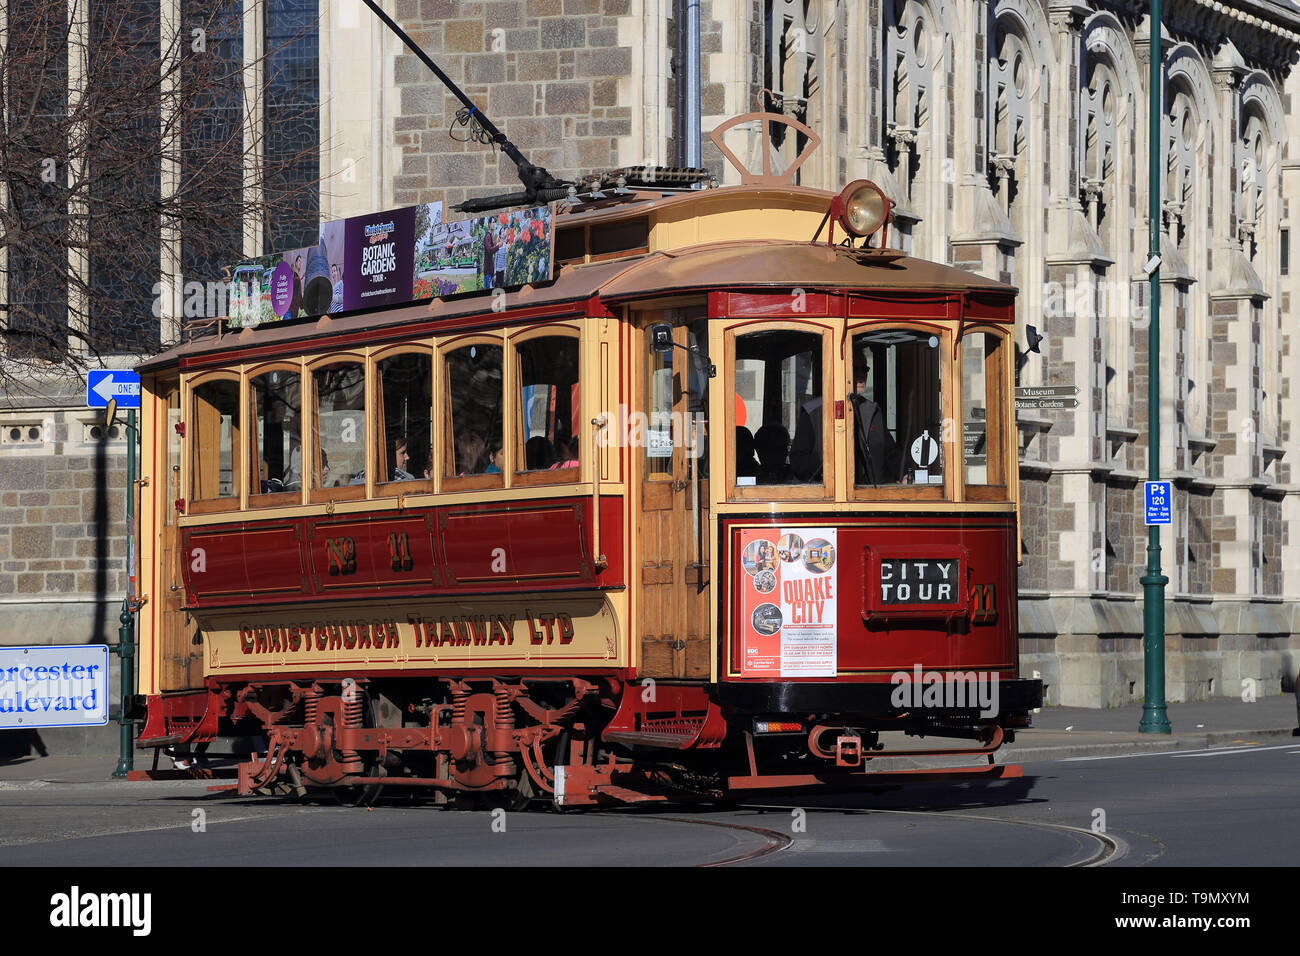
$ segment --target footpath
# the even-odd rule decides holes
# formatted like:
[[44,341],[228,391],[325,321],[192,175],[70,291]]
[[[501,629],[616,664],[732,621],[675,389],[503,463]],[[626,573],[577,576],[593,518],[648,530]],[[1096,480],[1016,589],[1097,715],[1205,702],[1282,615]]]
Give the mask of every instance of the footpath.
[[1296,696],[1288,694],[1247,702],[1234,698],[1217,698],[1207,701],[1168,704],[1166,709],[1172,734],[1139,733],[1143,710],[1141,704],[1103,710],[1072,707],[1047,707],[1032,715],[1032,727],[1017,731],[1015,743],[1004,746],[997,754],[997,763],[1016,763],[1057,760],[1071,757],[1104,756],[1131,753],[1208,749],[1291,737],[1298,726]]
[[[1221,698],[1207,701],[1166,705],[1172,734],[1143,734],[1138,729],[1142,714],[1141,704],[1103,710],[1069,707],[1047,707],[1032,716],[1032,727],[1016,731],[1016,741],[1003,747],[997,754],[997,763],[1024,763],[1087,756],[1104,756],[1131,753],[1205,749],[1290,738],[1297,727],[1296,696],[1289,694],[1250,702]],[[45,757],[31,756],[0,762],[0,789],[37,784],[123,782],[111,776],[118,763],[115,755],[53,754]],[[151,766],[152,752],[135,752],[136,770]]]

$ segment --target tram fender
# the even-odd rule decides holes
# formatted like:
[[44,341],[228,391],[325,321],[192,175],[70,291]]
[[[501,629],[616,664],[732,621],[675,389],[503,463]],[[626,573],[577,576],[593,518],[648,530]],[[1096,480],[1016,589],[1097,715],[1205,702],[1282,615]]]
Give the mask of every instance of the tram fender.
[[206,689],[151,695],[147,698],[147,714],[145,723],[136,742],[137,749],[149,749],[188,743],[211,742],[217,738],[223,699],[219,691]]
[[721,746],[727,729],[721,710],[700,685],[676,685],[658,682],[650,684],[628,683],[624,685],[618,709],[601,735],[604,740],[632,747],[681,750],[715,749]]

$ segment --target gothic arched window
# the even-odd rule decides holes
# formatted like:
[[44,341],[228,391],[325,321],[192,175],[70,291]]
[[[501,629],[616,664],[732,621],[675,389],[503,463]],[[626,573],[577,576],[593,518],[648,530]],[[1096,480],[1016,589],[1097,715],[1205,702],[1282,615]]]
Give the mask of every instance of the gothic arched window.
[[1025,151],[1029,133],[1029,117],[1033,60],[1022,36],[999,21],[995,48],[998,52],[989,62],[988,92],[990,105],[988,118],[990,131],[989,174],[992,188],[1019,231],[1024,234],[1022,223],[1018,222],[1016,198],[1021,178],[1018,161]]
[[[1115,174],[1120,91],[1116,75],[1108,63],[1094,59],[1088,66],[1087,83],[1080,92],[1080,197],[1090,221],[1099,234],[1104,236],[1114,201]],[[1114,243],[1107,243],[1113,251]]]
[[1173,87],[1173,95],[1164,121],[1165,137],[1167,144],[1165,178],[1163,191],[1167,230],[1170,237],[1181,250],[1185,250],[1187,229],[1193,209],[1198,131],[1200,120],[1194,101],[1188,91],[1180,87]]
[[921,137],[929,129],[933,92],[934,32],[922,5],[914,0],[894,0],[886,5],[885,58],[885,131],[887,163],[909,199],[914,199],[913,186],[920,163]]

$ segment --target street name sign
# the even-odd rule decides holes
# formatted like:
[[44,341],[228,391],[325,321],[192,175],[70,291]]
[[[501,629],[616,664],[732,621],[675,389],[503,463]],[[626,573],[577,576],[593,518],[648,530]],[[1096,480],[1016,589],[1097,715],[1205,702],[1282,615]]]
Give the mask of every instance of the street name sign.
[[1078,401],[1075,397],[1078,393],[1078,387],[1074,385],[1046,385],[1019,387],[1015,388],[1015,409],[1020,410],[1040,410],[1073,409],[1078,407]]
[[1145,522],[1147,526],[1172,524],[1171,481],[1145,481]]
[[1018,400],[1038,398],[1058,398],[1076,396],[1078,392],[1078,385],[1047,385],[1045,386],[1027,386],[1015,388],[1015,396]]
[[102,726],[108,724],[108,649],[106,645],[73,645],[65,646],[0,647],[0,729],[84,726]]
[[110,399],[116,399],[118,407],[124,409],[137,409],[141,407],[141,389],[140,378],[135,372],[119,370],[89,371],[87,378],[87,408],[106,408]]

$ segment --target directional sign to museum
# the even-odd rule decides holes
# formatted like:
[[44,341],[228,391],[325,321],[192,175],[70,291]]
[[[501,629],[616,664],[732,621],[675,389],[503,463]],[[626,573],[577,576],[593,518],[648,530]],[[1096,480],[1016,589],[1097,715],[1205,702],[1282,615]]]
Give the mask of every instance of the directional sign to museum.
[[1154,525],[1172,525],[1171,490],[1171,481],[1146,481],[1145,486],[1145,524],[1149,526]]
[[88,371],[87,384],[87,406],[91,408],[106,408],[110,399],[116,399],[118,407],[123,409],[140,408],[141,402],[141,389],[140,378],[135,372],[117,370],[115,371]]
[[66,646],[0,647],[0,728],[32,728],[78,726],[102,726],[108,723],[108,649],[106,645],[74,645]]
[[1079,407],[1077,397],[1079,387],[1072,385],[1048,385],[1042,386],[1016,387],[1015,392],[1015,406],[1017,410],[1034,410],[1071,409]]

